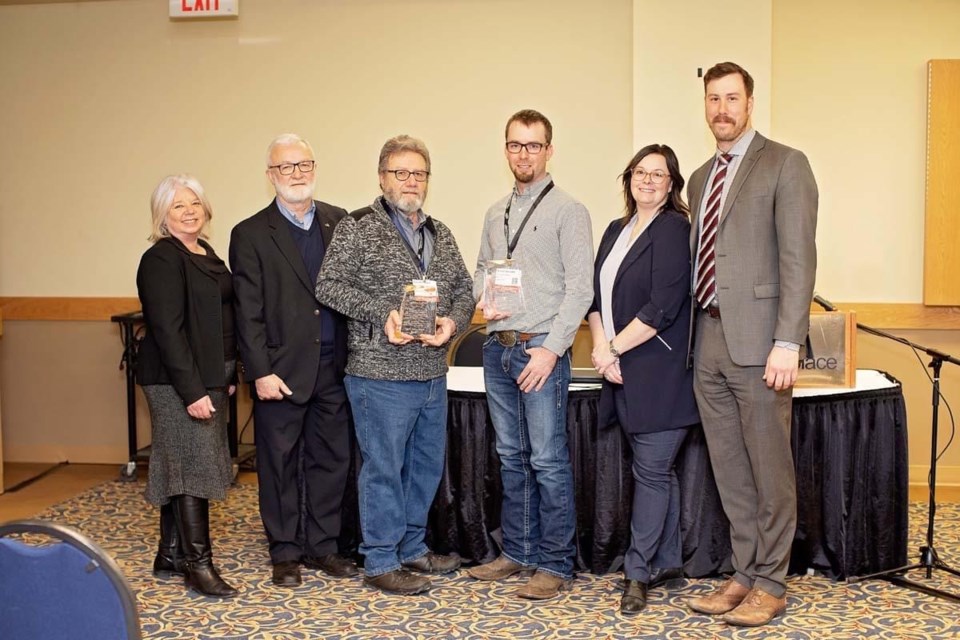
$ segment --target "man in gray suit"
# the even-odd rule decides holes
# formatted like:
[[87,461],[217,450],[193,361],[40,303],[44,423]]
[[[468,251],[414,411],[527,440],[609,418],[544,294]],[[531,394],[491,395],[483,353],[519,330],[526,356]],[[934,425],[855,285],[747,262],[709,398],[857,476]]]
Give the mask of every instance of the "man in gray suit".
[[717,153],[690,177],[688,195],[695,220],[690,233],[694,259],[695,391],[721,500],[730,524],[734,573],[716,592],[689,600],[693,611],[722,616],[727,623],[744,626],[763,626],[786,609],[786,576],[796,524],[795,472],[791,449],[791,388],[797,379],[799,350],[807,334],[816,267],[815,238],[818,192],[808,161],[801,152],[764,138],[752,128],[753,78],[740,66],[727,61],[710,68],[704,77],[706,119],[717,142]]

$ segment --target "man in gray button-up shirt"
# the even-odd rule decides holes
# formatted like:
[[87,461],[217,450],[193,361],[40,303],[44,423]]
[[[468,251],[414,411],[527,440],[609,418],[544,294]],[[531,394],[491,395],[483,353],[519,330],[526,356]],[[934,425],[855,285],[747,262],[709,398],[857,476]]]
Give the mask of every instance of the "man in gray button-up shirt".
[[512,116],[507,124],[505,154],[516,181],[512,193],[494,204],[486,214],[474,283],[474,297],[482,298],[487,261],[512,258],[521,272],[524,308],[509,315],[490,308],[484,310],[491,336],[484,348],[484,375],[490,413],[496,432],[504,494],[501,521],[503,536],[503,554],[494,561],[470,570],[470,575],[481,580],[497,580],[522,571],[536,569],[534,577],[517,592],[521,598],[550,599],[567,586],[573,573],[575,520],[573,484],[566,432],[566,399],[570,376],[570,349],[579,325],[592,301],[593,245],[589,213],[583,205],[555,186],[545,167],[553,152],[550,120],[535,110],[523,110]]

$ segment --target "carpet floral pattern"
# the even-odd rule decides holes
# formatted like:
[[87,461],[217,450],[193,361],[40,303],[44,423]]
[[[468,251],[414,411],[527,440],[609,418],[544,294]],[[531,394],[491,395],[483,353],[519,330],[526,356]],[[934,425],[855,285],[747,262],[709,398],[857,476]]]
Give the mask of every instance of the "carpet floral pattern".
[[[256,485],[239,485],[231,489],[227,501],[212,504],[211,515],[214,556],[223,576],[242,592],[230,601],[209,600],[185,590],[181,579],[156,580],[150,573],[156,547],[157,511],[143,500],[143,483],[108,482],[44,512],[38,516],[75,527],[100,544],[118,561],[136,595],[145,639],[206,640],[488,639],[492,640],[551,639],[589,640],[648,638],[677,640],[727,638],[844,639],[878,638],[885,639],[960,638],[960,606],[878,580],[854,584],[836,583],[820,576],[797,576],[789,578],[788,613],[760,629],[737,629],[684,607],[686,598],[713,589],[717,580],[689,580],[682,589],[651,591],[647,610],[632,619],[618,614],[619,593],[614,588],[620,574],[578,576],[571,591],[552,601],[536,603],[513,596],[523,581],[522,577],[491,584],[471,580],[463,571],[436,579],[429,594],[411,597],[388,596],[365,586],[359,578],[337,580],[304,568],[304,585],[294,589],[276,588],[271,582],[266,543],[258,515]],[[946,503],[938,508],[937,547],[944,561],[955,567],[960,565],[960,505]],[[908,552],[912,562],[925,534],[926,506],[918,503],[910,506],[911,542]],[[960,594],[960,579],[936,571],[930,584]],[[926,581],[921,571],[912,576]]]

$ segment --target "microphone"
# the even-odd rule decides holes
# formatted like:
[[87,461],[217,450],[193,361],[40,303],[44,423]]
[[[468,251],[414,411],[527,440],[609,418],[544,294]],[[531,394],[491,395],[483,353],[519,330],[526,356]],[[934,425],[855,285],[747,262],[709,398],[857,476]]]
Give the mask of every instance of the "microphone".
[[818,294],[819,293],[814,292],[813,301],[814,302],[825,310],[829,312],[838,311],[837,307],[827,300]]

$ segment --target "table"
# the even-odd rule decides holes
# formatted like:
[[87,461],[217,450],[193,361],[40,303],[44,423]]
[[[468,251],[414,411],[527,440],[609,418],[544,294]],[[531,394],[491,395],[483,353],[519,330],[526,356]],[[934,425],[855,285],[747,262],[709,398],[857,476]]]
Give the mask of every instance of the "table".
[[[798,522],[791,563],[793,574],[815,569],[836,580],[898,567],[907,564],[908,467],[906,410],[899,382],[883,372],[859,369],[856,389],[796,389],[793,407],[792,443],[797,474]],[[482,389],[482,368],[454,366],[448,376],[449,413],[446,469],[430,514],[428,542],[437,552],[458,552],[467,561],[485,562],[497,557],[502,489],[494,435]],[[577,514],[577,568],[600,574],[620,569],[629,538],[629,517],[633,485],[630,473],[631,451],[620,429],[597,427],[598,387],[572,386],[568,402],[567,429],[574,473]],[[729,526],[720,505],[702,431],[698,426],[691,431],[678,461],[681,489],[684,567],[688,576],[698,577],[730,570]]]

